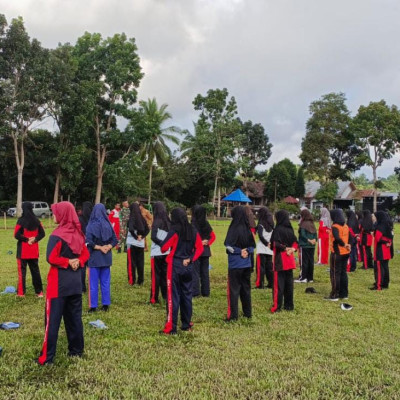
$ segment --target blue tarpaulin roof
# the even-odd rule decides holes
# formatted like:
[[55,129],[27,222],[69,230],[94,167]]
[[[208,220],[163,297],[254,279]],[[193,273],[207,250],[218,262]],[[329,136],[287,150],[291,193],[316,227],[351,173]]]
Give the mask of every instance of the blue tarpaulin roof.
[[225,201],[240,202],[251,203],[252,201],[239,189],[237,189],[221,200]]

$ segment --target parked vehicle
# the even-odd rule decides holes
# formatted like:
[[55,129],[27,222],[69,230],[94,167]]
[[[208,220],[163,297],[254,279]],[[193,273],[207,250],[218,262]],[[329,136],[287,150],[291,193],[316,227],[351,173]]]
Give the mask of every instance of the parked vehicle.
[[13,217],[17,216],[16,215],[16,207],[11,207],[6,211],[8,212],[6,212],[8,216]]
[[[33,207],[33,212],[37,217],[44,218],[48,216],[51,216],[52,214],[51,210],[47,202],[32,201]],[[16,207],[12,207],[7,210],[7,215],[11,217],[15,217],[16,215]]]

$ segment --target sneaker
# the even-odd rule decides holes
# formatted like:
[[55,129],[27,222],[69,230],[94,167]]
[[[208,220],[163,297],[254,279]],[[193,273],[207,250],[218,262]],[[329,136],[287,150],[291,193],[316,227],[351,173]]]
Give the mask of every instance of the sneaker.
[[307,279],[298,279],[293,281],[296,283],[307,283]]
[[165,330],[160,330],[159,333],[161,335],[165,335],[169,336],[170,335],[177,335],[177,332],[176,331],[172,331],[168,333],[166,332],[163,331]]
[[89,308],[88,313],[93,313],[97,311],[97,308]]
[[109,305],[103,305],[101,309],[102,311],[107,312],[109,311]]
[[41,292],[37,294],[36,297],[39,298],[43,298],[44,297],[43,292]]
[[309,280],[308,283],[313,283],[314,281],[313,280]]
[[348,297],[340,297],[340,299],[344,300],[348,300]]
[[325,300],[333,301],[335,302],[339,300],[339,298],[330,296],[324,297]]
[[19,298],[25,298],[25,295],[23,294],[21,295],[19,294],[15,295]]

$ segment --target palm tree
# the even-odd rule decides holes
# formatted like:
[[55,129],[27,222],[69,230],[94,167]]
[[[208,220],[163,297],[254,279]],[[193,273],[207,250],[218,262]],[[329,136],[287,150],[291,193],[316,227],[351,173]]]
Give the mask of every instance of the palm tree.
[[144,101],[139,102],[141,108],[140,111],[146,128],[149,132],[139,152],[139,155],[142,161],[146,161],[149,169],[149,186],[148,203],[149,205],[151,200],[152,180],[152,174],[154,159],[158,165],[163,166],[168,158],[171,156],[171,150],[165,141],[167,140],[179,146],[179,139],[171,133],[181,133],[181,129],[175,126],[164,127],[166,121],[172,118],[172,115],[165,109],[169,106],[166,104],[162,104],[159,108],[155,98]]

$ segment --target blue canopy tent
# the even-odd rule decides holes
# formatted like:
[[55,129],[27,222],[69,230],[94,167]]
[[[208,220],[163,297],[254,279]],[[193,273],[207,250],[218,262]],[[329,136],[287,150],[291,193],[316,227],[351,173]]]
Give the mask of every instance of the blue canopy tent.
[[251,203],[252,201],[239,189],[237,189],[221,200],[223,201],[238,202],[247,203]]

